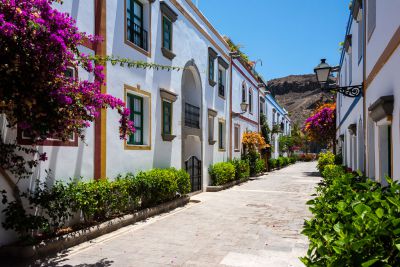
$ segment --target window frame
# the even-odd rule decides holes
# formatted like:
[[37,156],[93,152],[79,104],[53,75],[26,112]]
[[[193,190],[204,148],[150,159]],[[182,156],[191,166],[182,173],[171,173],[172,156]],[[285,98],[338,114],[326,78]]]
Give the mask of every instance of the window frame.
[[[162,134],[165,135],[172,135],[173,133],[173,129],[172,125],[173,123],[173,102],[166,100],[167,99],[162,99],[162,117],[161,115],[162,121]],[[169,104],[169,114],[168,118],[169,122],[169,132],[166,132],[165,125],[166,121],[165,107],[168,106]]]
[[[219,67],[218,70],[218,96],[224,99],[225,99],[225,94],[226,90],[225,85],[226,84],[225,79],[226,79],[224,74],[225,70]],[[221,92],[221,86],[223,86],[222,95]]]
[[[151,93],[143,90],[142,91],[139,85],[135,87],[125,84],[124,85],[124,100],[127,106],[128,104],[128,95],[135,95],[143,98],[143,119],[142,123],[143,131],[143,145],[134,145],[128,144],[128,140],[124,140],[124,150],[152,150],[152,111],[151,113],[152,107],[152,97]],[[137,127],[134,125],[135,129]]]
[[[173,23],[171,19],[167,16],[164,14],[162,14],[162,46],[165,50],[166,49],[170,51],[173,51]],[[166,47],[165,44],[165,22],[168,22],[169,24],[169,47]]]
[[[152,44],[151,31],[152,30],[151,23],[152,19],[151,12],[152,6],[151,8],[152,2],[152,1],[129,0],[124,0],[124,43],[130,47],[136,50],[142,54],[148,57],[151,57]],[[147,50],[134,43],[134,42],[129,40],[128,35],[128,22],[127,24],[128,16],[128,1],[134,1],[139,3],[142,7],[142,29],[146,31],[147,33]],[[146,22],[145,17],[148,16],[148,23],[146,23],[146,27],[148,30],[145,29],[145,22]],[[148,9],[148,15],[144,16],[147,12],[145,6],[149,5],[147,9]]]
[[215,82],[215,58],[211,55],[209,55],[208,62],[208,75],[209,81],[211,81]]
[[[78,147],[79,143],[78,137],[77,133],[74,133],[68,141],[63,141],[59,139],[52,138],[48,138],[45,140],[35,143],[35,145],[42,146],[53,146],[74,147]],[[28,137],[25,137],[24,134],[23,130],[19,127],[17,125],[17,143],[20,145],[33,145],[33,141]],[[78,72],[77,68],[71,66],[67,66],[67,70],[70,70],[72,74],[71,78],[75,79],[79,79]]]
[[[144,101],[143,97],[132,93],[128,93],[127,98],[129,99],[130,103],[129,107],[131,112],[130,115],[130,121],[134,121],[134,117],[135,115],[139,115],[141,119],[141,127],[139,127],[135,125],[135,129],[140,131],[141,135],[140,136],[140,142],[136,142],[135,139],[135,135],[136,133],[131,134],[127,140],[127,144],[133,146],[143,146],[144,144]],[[135,99],[140,100],[141,110],[140,112],[135,111],[134,106],[134,101]]]
[[226,125],[225,121],[226,120],[220,119],[218,121],[218,150],[222,152],[226,151],[226,139]]
[[252,114],[253,114],[253,95],[252,88],[249,88],[248,96],[249,100],[248,99],[249,109],[249,113]]
[[241,137],[240,139],[241,133],[240,124],[235,124],[234,127],[234,150],[235,152],[239,152],[241,151],[240,148],[240,141]]

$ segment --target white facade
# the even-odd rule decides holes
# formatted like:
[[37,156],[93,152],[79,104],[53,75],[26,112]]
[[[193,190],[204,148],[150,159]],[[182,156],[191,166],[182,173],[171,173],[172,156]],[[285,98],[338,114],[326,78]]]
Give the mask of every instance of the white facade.
[[[352,10],[353,14],[359,13],[357,16],[351,16],[349,24],[349,31],[352,35],[352,44],[353,64],[352,73],[348,68],[348,62],[349,53],[344,53],[339,81],[342,86],[350,84],[344,77],[353,78],[353,84],[364,84],[364,96],[357,100],[338,95],[338,137],[342,144],[344,159],[344,164],[353,170],[362,170],[369,177],[385,184],[385,175],[395,178],[400,180],[400,165],[395,163],[400,162],[400,79],[398,73],[400,65],[400,18],[398,14],[400,7],[400,2],[393,0],[385,1],[366,0],[352,3],[356,9],[361,2],[361,9]],[[357,40],[360,33],[362,34],[360,42]]]
[[[45,170],[51,170],[47,182],[51,184],[56,180],[68,181],[69,178],[82,177],[86,180],[104,178],[114,179],[118,174],[156,168],[176,167],[185,169],[185,163],[192,155],[200,160],[202,173],[201,182],[195,190],[201,190],[211,182],[208,173],[208,165],[241,156],[241,138],[244,130],[259,131],[260,101],[265,96],[260,90],[266,85],[237,59],[231,56],[229,46],[190,0],[171,0],[167,1],[129,0],[122,1],[106,0],[87,0],[78,2],[64,1],[64,5],[54,4],[56,8],[71,15],[77,22],[79,29],[89,34],[102,35],[106,40],[99,46],[82,46],[81,51],[86,54],[110,55],[133,60],[185,68],[178,71],[167,71],[151,69],[139,69],[115,66],[108,63],[105,69],[107,84],[104,91],[125,101],[128,106],[134,110],[136,133],[128,142],[119,139],[119,115],[113,110],[104,111],[98,122],[87,129],[85,142],[75,139],[68,143],[48,142],[37,148],[42,152],[46,152],[49,159],[36,168],[31,178],[18,184],[22,191],[26,188],[34,189],[35,181],[45,179],[46,175]],[[4,173],[0,173],[0,186],[10,192],[15,179]],[[6,123],[2,117],[0,123],[4,138],[11,141],[17,136],[17,130],[5,128]],[[0,246],[14,240],[15,234],[0,227]],[[240,106],[243,85],[246,91],[246,102],[251,106],[245,113],[241,114]],[[93,79],[84,70],[78,70],[77,74],[80,79]],[[164,33],[166,25],[171,28],[170,35]],[[136,13],[128,13],[131,8],[141,11]],[[134,23],[141,26],[130,27]]]

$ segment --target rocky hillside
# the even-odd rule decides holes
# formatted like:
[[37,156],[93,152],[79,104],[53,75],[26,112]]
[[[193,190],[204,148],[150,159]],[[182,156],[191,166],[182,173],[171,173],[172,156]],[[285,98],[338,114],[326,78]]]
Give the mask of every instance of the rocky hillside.
[[314,74],[307,74],[305,75],[291,75],[286,77],[274,79],[268,82],[268,87],[272,94],[280,104],[288,111],[293,122],[301,127],[306,119],[317,105],[322,102],[325,102],[331,98],[333,94],[322,92],[316,79]]

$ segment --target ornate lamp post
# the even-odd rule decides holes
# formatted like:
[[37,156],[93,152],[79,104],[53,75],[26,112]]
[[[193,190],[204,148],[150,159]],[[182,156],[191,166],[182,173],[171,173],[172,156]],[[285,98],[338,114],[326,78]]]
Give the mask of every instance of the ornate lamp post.
[[317,79],[323,90],[332,91],[334,91],[342,94],[349,97],[357,97],[361,95],[362,97],[362,91],[363,85],[353,85],[342,87],[340,87],[335,84],[330,84],[329,81],[330,74],[333,72],[339,72],[340,68],[341,67],[332,67],[328,64],[326,63],[326,59],[321,59],[321,63],[317,66],[314,69]]

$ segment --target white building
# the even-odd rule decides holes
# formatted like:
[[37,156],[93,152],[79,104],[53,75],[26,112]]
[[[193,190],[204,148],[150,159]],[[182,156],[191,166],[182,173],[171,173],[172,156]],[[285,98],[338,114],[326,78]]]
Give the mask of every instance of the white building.
[[344,164],[353,170],[363,170],[369,177],[385,184],[385,175],[391,176],[396,179],[400,179],[400,165],[395,163],[400,162],[400,79],[398,72],[400,65],[400,18],[398,14],[400,7],[400,2],[395,0],[384,1],[370,0],[354,0],[352,6],[346,37],[345,49],[342,56],[339,82],[340,86],[363,84],[363,97],[351,98],[338,94],[338,127],[337,136],[342,145],[344,160]]
[[[50,184],[57,180],[67,181],[72,177],[82,177],[87,180],[105,178],[112,179],[122,173],[158,168],[175,167],[189,170],[192,181],[192,191],[202,191],[210,182],[208,167],[214,163],[241,156],[241,138],[244,130],[259,131],[259,101],[264,99],[265,84],[240,59],[233,57],[228,44],[190,0],[127,0],[123,1],[105,0],[87,0],[79,2],[65,0],[63,4],[54,4],[56,8],[71,15],[77,22],[78,28],[85,33],[103,36],[104,41],[97,45],[81,46],[81,52],[88,54],[107,55],[169,66],[185,67],[183,71],[166,71],[150,69],[133,69],[107,64],[105,70],[107,85],[102,87],[102,91],[124,100],[132,112],[131,118],[134,120],[136,131],[127,141],[119,140],[119,115],[113,110],[104,110],[94,125],[87,129],[85,143],[74,136],[67,144],[53,139],[46,141],[38,148],[42,152],[46,152],[49,159],[36,168],[31,178],[19,184],[22,191],[26,188],[34,189],[35,181],[46,178],[46,170],[50,170]],[[3,132],[3,138],[11,141],[17,139],[20,144],[30,144],[17,129],[6,129],[4,118],[0,122]],[[6,173],[0,173],[0,186],[10,192],[15,179]],[[0,228],[0,246],[9,242],[15,237],[13,233]],[[84,79],[92,79],[83,69],[70,73]],[[242,114],[240,106],[242,101],[248,103],[248,110]]]
[[290,135],[291,131],[291,121],[288,112],[282,107],[280,105],[271,94],[265,94],[265,115],[267,119],[268,125],[271,130],[273,130],[273,133],[271,137],[271,143],[272,147],[271,150],[271,154],[272,158],[278,158],[283,153],[279,149],[279,137],[283,135]]

